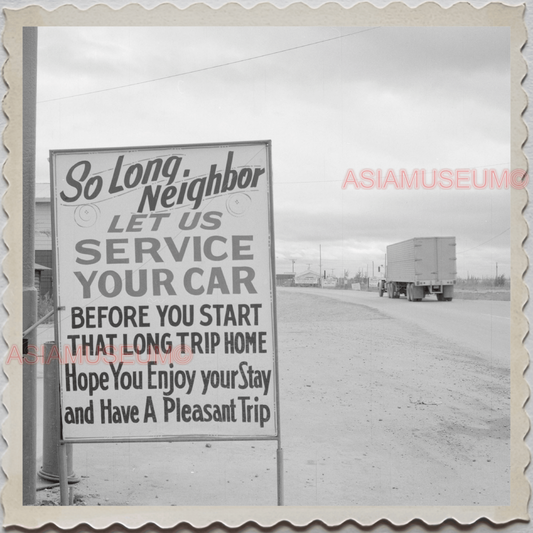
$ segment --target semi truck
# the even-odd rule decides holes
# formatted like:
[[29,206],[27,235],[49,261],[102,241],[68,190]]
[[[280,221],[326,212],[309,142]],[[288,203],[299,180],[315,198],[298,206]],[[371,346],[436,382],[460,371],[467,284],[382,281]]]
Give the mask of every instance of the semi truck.
[[456,248],[455,237],[423,237],[411,239],[387,246],[385,266],[385,274],[379,282],[378,287],[380,298],[385,293],[391,298],[399,298],[402,294],[410,301],[421,301],[425,296],[435,294],[438,301],[451,301],[453,297],[454,286],[456,282]]

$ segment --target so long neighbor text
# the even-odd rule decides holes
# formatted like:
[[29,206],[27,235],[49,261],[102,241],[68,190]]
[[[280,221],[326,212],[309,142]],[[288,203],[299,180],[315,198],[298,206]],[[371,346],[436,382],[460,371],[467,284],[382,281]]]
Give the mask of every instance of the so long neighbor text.
[[[250,253],[253,235],[232,235],[229,239],[223,235],[191,236],[185,232],[198,228],[211,232],[221,228],[223,212],[217,211],[197,212],[205,198],[237,190],[253,190],[266,168],[243,167],[238,171],[232,168],[233,152],[229,150],[224,172],[217,172],[217,165],[212,165],[208,175],[187,181],[190,169],[183,170],[180,183],[176,182],[183,157],[173,156],[130,165],[122,176],[123,155],[118,158],[112,180],[105,192],[102,176],[90,176],[91,166],[90,161],[80,161],[70,168],[66,177],[67,188],[59,194],[64,203],[96,201],[103,191],[109,197],[144,185],[138,212],[128,216],[114,215],[106,232],[112,236],[102,242],[98,239],[83,239],[75,244],[77,265],[90,266],[102,262],[112,267],[102,272],[95,270],[85,273],[80,270],[74,273],[82,288],[82,298],[89,299],[97,292],[107,299],[124,294],[135,297],[167,295],[175,296],[180,286],[190,295],[213,294],[215,290],[225,294],[257,293],[254,284],[255,273],[253,267],[237,264],[230,267],[214,266],[207,272],[196,266],[185,270],[181,283],[177,283],[174,271],[168,268],[138,268],[126,269],[122,277],[116,270],[116,265],[144,265],[149,262],[158,265],[187,262],[231,262],[253,261],[254,255]],[[160,212],[177,206],[188,207],[192,210],[184,212],[177,222],[172,218],[171,227],[164,227],[165,220],[172,217],[171,212]],[[162,226],[164,230],[176,231],[180,236],[155,237]],[[151,184],[167,177],[167,184]],[[134,235],[143,232],[142,236]]]
[[[256,294],[253,248],[253,235],[231,235],[211,234],[221,227],[223,213],[215,210],[199,212],[205,198],[233,191],[254,189],[265,169],[249,167],[233,169],[233,151],[228,151],[224,173],[212,164],[208,175],[190,179],[190,169],[183,169],[183,158],[177,155],[129,165],[124,172],[123,156],[118,157],[111,181],[105,185],[102,176],[91,175],[90,161],[80,161],[70,168],[66,177],[67,187],[59,195],[66,204],[96,201],[101,193],[111,197],[139,187],[143,188],[136,214],[114,216],[106,228],[107,238],[103,242],[97,239],[84,239],[75,243],[76,263],[82,267],[105,264],[110,267],[102,271],[81,268],[73,273],[81,286],[81,298],[87,300],[99,296],[110,299],[123,295],[135,298],[150,296],[177,296],[182,290],[193,296],[216,294]],[[176,422],[238,421],[255,422],[263,426],[270,418],[270,406],[259,403],[259,396],[239,396],[222,404],[186,402],[179,396],[171,397],[175,390],[187,389],[185,394],[191,394],[196,377],[196,370],[172,370],[156,369],[152,354],[166,355],[179,364],[187,364],[195,353],[213,353],[220,344],[226,353],[266,353],[266,332],[225,331],[223,339],[217,331],[174,330],[176,326],[193,327],[195,306],[157,305],[151,312],[157,333],[120,333],[91,333],[90,329],[129,328],[129,332],[154,327],[149,318],[148,305],[113,306],[71,307],[71,333],[68,337],[71,352],[111,356],[109,372],[84,372],[74,364],[66,363],[65,375],[66,392],[82,392],[92,397],[96,390],[159,389],[161,395],[151,393],[145,397],[144,405],[114,405],[112,398],[90,399],[88,407],[67,407],[63,417],[66,424],[94,423],[95,411],[100,410],[100,424],[107,424],[169,421],[172,412]],[[210,388],[262,389],[265,396],[268,392],[272,371],[259,370],[243,360],[236,371],[201,370],[202,395]],[[205,304],[198,309],[201,327],[257,325],[260,304],[214,305]],[[137,359],[144,354],[149,356],[145,370],[123,370],[124,356],[134,355]],[[216,263],[206,271],[199,266],[173,269],[165,268],[169,263]],[[177,218],[164,210],[176,207],[189,207]],[[166,327],[171,327],[178,344],[174,346]],[[197,229],[205,230],[203,234],[192,236],[186,232]],[[149,263],[156,268],[142,268]]]

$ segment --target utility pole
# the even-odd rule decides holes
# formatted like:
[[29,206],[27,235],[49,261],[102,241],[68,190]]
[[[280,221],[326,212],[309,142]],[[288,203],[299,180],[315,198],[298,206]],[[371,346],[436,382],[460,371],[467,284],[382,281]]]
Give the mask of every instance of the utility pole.
[[[23,124],[22,141],[23,225],[23,331],[26,331],[37,322],[37,292],[35,288],[35,259],[34,242],[35,196],[35,154],[36,132],[37,46],[37,27],[23,27]],[[36,440],[37,412],[37,366],[33,358],[37,349],[37,328],[23,337],[23,418],[22,459],[23,481],[23,505],[36,505],[36,478],[37,474],[36,459],[37,444]]]
[[[322,280],[322,270],[321,253],[321,245],[319,245],[319,279]],[[322,281],[320,281],[320,287],[322,287]]]

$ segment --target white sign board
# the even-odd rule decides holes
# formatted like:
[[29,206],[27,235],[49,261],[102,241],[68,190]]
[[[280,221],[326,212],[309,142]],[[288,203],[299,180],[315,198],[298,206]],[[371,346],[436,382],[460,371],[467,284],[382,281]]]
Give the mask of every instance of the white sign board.
[[61,360],[61,408],[63,439],[71,441],[212,438],[272,438],[277,436],[277,377],[270,154],[270,142],[61,151],[50,152],[54,220],[58,349]]

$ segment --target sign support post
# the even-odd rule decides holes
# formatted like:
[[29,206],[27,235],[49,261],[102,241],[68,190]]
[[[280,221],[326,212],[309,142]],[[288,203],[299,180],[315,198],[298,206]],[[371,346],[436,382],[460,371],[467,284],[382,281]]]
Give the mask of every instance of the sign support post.
[[278,441],[277,456],[277,488],[278,502],[278,506],[284,506],[284,494],[283,487],[284,489],[283,468],[283,451],[280,441]]
[[68,477],[67,454],[67,444],[62,441],[58,447],[58,452],[59,456],[58,459],[59,471],[60,493],[60,504],[63,506],[69,505],[69,492]]

